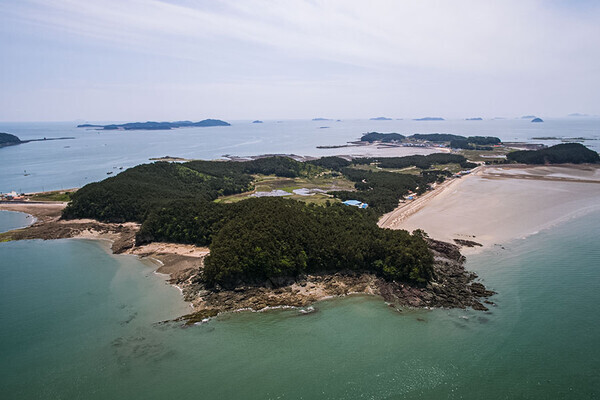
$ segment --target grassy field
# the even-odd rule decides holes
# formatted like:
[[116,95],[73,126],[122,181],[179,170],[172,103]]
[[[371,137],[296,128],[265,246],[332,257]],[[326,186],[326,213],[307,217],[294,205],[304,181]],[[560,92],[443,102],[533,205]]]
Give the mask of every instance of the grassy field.
[[219,198],[215,201],[229,203],[239,201],[247,198],[256,192],[270,192],[276,190],[284,190],[292,195],[284,197],[306,202],[323,204],[327,201],[338,201],[331,196],[324,194],[316,194],[309,196],[304,196],[293,194],[293,190],[304,188],[309,189],[320,189],[325,191],[342,190],[354,190],[354,184],[342,176],[334,176],[330,174],[323,174],[318,176],[307,178],[285,178],[273,176],[256,175],[254,183],[255,190],[248,192]]
[[34,201],[47,201],[66,202],[70,201],[70,195],[73,191],[54,191],[52,192],[48,192],[38,193],[31,196],[29,198]]
[[449,164],[436,164],[432,165],[431,169],[442,170],[447,170],[453,173],[456,173],[465,169],[460,166],[460,164],[455,163],[451,163]]

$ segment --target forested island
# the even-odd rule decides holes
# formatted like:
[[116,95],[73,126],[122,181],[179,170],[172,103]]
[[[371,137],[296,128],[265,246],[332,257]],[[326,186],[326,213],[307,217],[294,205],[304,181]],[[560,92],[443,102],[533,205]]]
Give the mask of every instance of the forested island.
[[500,144],[501,140],[496,137],[473,136],[467,137],[459,135],[438,133],[424,134],[414,134],[409,136],[405,136],[397,133],[389,133],[369,132],[362,135],[361,142],[367,142],[371,143],[376,142],[388,143],[395,142],[399,143],[406,142],[423,141],[437,143],[445,143],[451,147],[457,149],[491,150],[491,146]]
[[230,126],[230,124],[224,121],[215,119],[207,119],[197,122],[187,121],[165,122],[156,122],[152,121],[142,122],[137,122],[121,124],[98,125],[92,124],[85,124],[77,125],[78,128],[98,128],[104,130],[170,130],[175,128],[188,127],[203,127],[226,126]]
[[363,134],[360,140],[364,142],[370,142],[368,143],[379,142],[402,142],[406,137],[403,135],[396,133],[387,133],[371,132]]
[[16,136],[8,133],[4,133],[0,132],[0,147],[15,145],[22,143],[20,139]]
[[571,163],[575,164],[588,163],[600,163],[600,157],[597,152],[589,149],[585,146],[579,143],[565,143],[538,150],[525,150],[512,152],[507,154],[507,158],[509,161],[528,164],[554,164]]
[[[471,166],[463,156],[447,154],[347,161],[336,156],[301,163],[285,157],[263,158],[245,162],[194,161],[181,164],[162,162],[140,165],[101,182],[89,184],[77,191],[63,213],[63,219],[88,218],[109,222],[135,221],[143,224],[137,236],[137,243],[160,241],[209,246],[212,252],[206,259],[203,280],[209,286],[234,287],[241,284],[257,284],[273,278],[292,277],[311,272],[336,271],[347,269],[372,272],[387,279],[424,283],[432,278],[433,259],[428,249],[424,234],[381,229],[377,225],[378,217],[397,206],[399,199],[410,192],[422,193],[434,182],[443,181],[449,172],[428,169],[432,164],[461,163],[467,167]],[[322,206],[278,198],[255,198],[229,204],[213,202],[219,197],[251,190],[255,174],[297,177],[324,173],[341,174],[355,184],[355,191],[332,191],[334,197],[343,200],[350,198],[369,203],[369,209],[363,210],[332,201]],[[356,167],[371,164],[385,168],[399,168],[412,165],[423,169],[420,175],[365,170]]]

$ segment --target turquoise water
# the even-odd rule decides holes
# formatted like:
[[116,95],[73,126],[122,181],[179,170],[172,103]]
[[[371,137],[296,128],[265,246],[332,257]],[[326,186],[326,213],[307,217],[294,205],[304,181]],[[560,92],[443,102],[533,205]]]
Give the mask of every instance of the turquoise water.
[[373,297],[352,297],[317,303],[316,312],[303,316],[295,310],[229,314],[201,325],[185,329],[174,323],[156,324],[186,311],[177,290],[165,284],[148,266],[129,256],[111,256],[97,242],[69,240],[0,243],[0,387],[4,399],[441,399],[591,399],[600,397],[600,320],[597,308],[600,303],[600,249],[597,245],[599,213],[580,218],[500,248],[469,257],[468,267],[477,271],[486,285],[499,293],[492,299],[498,304],[487,313],[468,310],[425,310],[397,312]]
[[16,229],[25,227],[29,225],[33,222],[33,217],[25,213],[0,210],[0,233]]
[[[191,158],[212,159],[228,154],[244,156],[271,153],[292,153],[303,155],[319,156],[348,153],[348,149],[316,149],[320,145],[338,145],[360,138],[363,133],[372,131],[387,132],[397,132],[403,134],[442,132],[464,135],[479,135],[496,136],[506,141],[522,140],[527,141],[534,137],[544,136],[553,137],[561,136],[595,138],[584,143],[595,151],[600,151],[600,118],[565,118],[561,119],[547,119],[541,124],[533,124],[528,120],[517,119],[474,121],[455,120],[441,121],[413,121],[409,119],[388,121],[351,120],[335,121],[312,121],[306,120],[266,121],[262,124],[253,124],[249,121],[231,121],[231,127],[185,128],[167,131],[117,131],[99,132],[95,130],[76,128],[77,122],[0,123],[0,131],[15,134],[23,140],[47,137],[75,137],[75,140],[36,142],[0,148],[0,192],[18,191],[25,192],[73,188],[106,178],[108,172],[118,173],[121,167],[126,168],[147,162],[149,158],[168,155]],[[549,140],[549,145],[558,143]],[[326,125],[330,129],[319,129]]]

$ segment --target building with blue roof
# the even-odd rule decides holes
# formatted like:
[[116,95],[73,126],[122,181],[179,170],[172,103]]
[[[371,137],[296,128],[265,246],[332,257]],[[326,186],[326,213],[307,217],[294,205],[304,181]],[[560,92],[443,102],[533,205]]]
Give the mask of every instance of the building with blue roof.
[[369,206],[368,205],[367,203],[363,203],[357,200],[347,200],[342,203],[349,206],[354,206],[360,208],[365,209]]

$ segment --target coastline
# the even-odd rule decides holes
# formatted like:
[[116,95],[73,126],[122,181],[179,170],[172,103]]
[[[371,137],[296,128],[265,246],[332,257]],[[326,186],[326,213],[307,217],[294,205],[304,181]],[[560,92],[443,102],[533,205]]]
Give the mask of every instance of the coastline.
[[463,253],[467,255],[502,245],[512,240],[526,237],[575,217],[600,209],[597,199],[600,198],[600,167],[592,165],[563,165],[541,166],[504,165],[500,166],[481,166],[476,172],[461,178],[444,187],[440,187],[409,204],[404,204],[380,219],[380,226],[392,229],[422,229],[435,239],[452,242],[463,242]]
[[[184,300],[193,307],[194,312],[176,319],[191,324],[215,316],[220,313],[247,310],[259,311],[267,309],[286,307],[305,307],[321,300],[355,294],[365,294],[379,296],[399,311],[404,307],[414,308],[455,307],[461,308],[472,307],[478,310],[488,310],[481,302],[493,304],[485,299],[494,293],[486,290],[480,283],[474,282],[476,275],[463,269],[465,258],[460,254],[458,246],[429,239],[430,248],[435,256],[435,280],[426,285],[415,285],[399,282],[389,282],[370,273],[350,271],[306,275],[295,279],[273,279],[262,285],[237,287],[231,290],[219,288],[205,288],[199,278],[205,256],[209,254],[208,248],[177,244],[156,242],[135,247],[135,235],[140,225],[135,223],[103,223],[93,220],[59,220],[60,212],[66,204],[43,205],[31,203],[18,205],[19,211],[37,215],[39,221],[29,227],[0,234],[0,240],[53,239],[68,238],[109,241],[112,245],[104,247],[116,254],[132,254],[157,266],[155,273],[168,275],[168,282],[180,290]],[[0,203],[0,209],[16,209]]]
[[[437,307],[487,309],[485,304],[494,305],[487,298],[493,294],[475,280],[477,275],[464,269],[465,254],[469,255],[533,233],[579,214],[600,208],[595,200],[600,197],[600,168],[596,166],[479,166],[469,175],[446,181],[413,201],[400,204],[398,208],[381,217],[379,227],[393,229],[423,229],[432,239],[427,240],[435,258],[435,280],[423,286],[387,281],[368,273],[344,271],[333,274],[310,274],[294,279],[269,280],[262,285],[237,287],[231,290],[204,287],[199,277],[209,248],[169,243],[152,243],[135,247],[135,235],[139,228],[137,223],[103,223],[93,220],[60,220],[60,214],[66,203],[29,202],[15,203],[0,203],[0,209],[25,212],[36,217],[36,222],[28,227],[0,234],[0,240],[45,239],[73,238],[110,241],[110,249],[115,254],[130,254],[152,263],[156,273],[168,275],[167,281],[180,290],[184,299],[195,311],[177,319],[189,323],[196,323],[224,312],[247,310],[257,311],[285,307],[306,307],[321,300],[355,294],[377,295],[401,312],[402,308],[433,308]],[[506,209],[518,211],[508,216]]]

